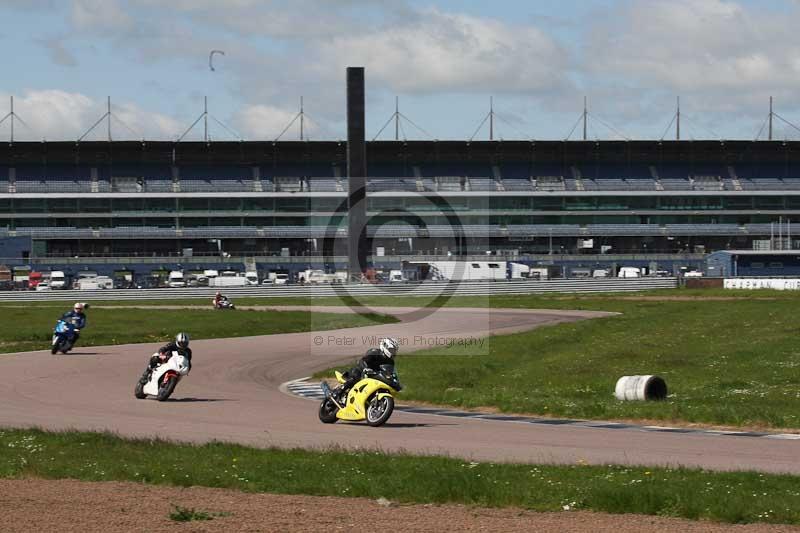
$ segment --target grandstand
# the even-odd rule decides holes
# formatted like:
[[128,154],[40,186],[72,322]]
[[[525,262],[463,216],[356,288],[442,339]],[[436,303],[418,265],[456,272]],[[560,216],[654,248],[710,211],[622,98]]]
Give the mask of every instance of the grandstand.
[[[750,249],[774,238],[774,222],[797,222],[800,205],[800,142],[760,141],[374,141],[367,144],[367,204],[372,252],[382,249],[381,262],[417,255],[436,256],[500,254],[521,258],[548,255],[590,255],[597,265],[610,254],[643,257],[653,254],[698,254],[727,249]],[[334,256],[344,255],[340,241],[347,233],[347,142],[17,142],[0,145],[0,239],[30,239],[30,253],[24,258],[3,258],[3,262],[40,259],[55,265],[59,258],[87,262],[144,255],[167,258],[190,253],[192,257],[282,257],[283,261],[305,267],[312,261],[324,263],[322,239],[332,238]]]

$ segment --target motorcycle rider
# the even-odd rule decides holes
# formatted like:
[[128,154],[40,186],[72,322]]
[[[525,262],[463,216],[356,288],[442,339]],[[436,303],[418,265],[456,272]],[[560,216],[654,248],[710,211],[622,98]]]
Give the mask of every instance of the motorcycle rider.
[[153,370],[157,367],[166,362],[172,357],[173,352],[177,352],[191,362],[192,351],[189,347],[189,335],[183,332],[179,332],[176,336],[174,341],[167,344],[159,349],[158,352],[151,357],[145,370],[140,380],[142,384],[146,384],[149,380]]
[[353,368],[342,375],[347,379],[337,390],[339,399],[345,398],[350,388],[362,379],[365,370],[379,371],[381,365],[394,365],[394,358],[397,354],[399,349],[399,342],[393,338],[383,338],[380,342],[378,348],[370,348]]
[[87,319],[84,310],[88,309],[89,305],[81,302],[76,302],[74,305],[72,310],[66,312],[62,315],[61,320],[72,323],[74,326],[72,343],[73,347],[77,342],[79,338],[79,333],[87,324]]
[[219,291],[217,291],[213,300],[214,309],[215,308],[220,308],[223,301],[228,299]]

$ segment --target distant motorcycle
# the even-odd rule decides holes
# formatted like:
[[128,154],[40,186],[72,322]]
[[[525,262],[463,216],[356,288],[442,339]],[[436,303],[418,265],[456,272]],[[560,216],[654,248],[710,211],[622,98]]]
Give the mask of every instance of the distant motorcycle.
[[53,336],[51,346],[51,354],[55,355],[60,350],[64,355],[72,349],[76,339],[76,337],[80,330],[76,328],[74,322],[71,320],[67,320],[59,319],[54,328]]
[[235,306],[227,297],[223,297],[219,302],[214,301],[214,309],[226,310],[225,309],[235,310]]
[[191,366],[189,359],[173,350],[171,357],[164,363],[153,369],[147,383],[143,384],[138,380],[136,384],[134,394],[137,399],[144,399],[148,396],[154,396],[159,401],[164,401],[168,399],[174,391],[176,386],[181,379],[189,373]]

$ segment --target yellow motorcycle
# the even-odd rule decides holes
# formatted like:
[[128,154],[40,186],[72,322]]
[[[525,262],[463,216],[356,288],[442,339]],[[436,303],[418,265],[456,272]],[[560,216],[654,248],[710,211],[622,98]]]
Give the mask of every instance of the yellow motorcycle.
[[[357,421],[366,420],[367,424],[374,427],[382,425],[390,418],[394,408],[394,395],[402,389],[393,365],[382,365],[378,372],[368,369],[363,371],[362,378],[349,391],[346,398],[341,397],[341,386],[333,390],[324,381],[321,386],[325,395],[319,409],[319,418],[324,423],[334,423],[338,420]],[[346,381],[344,374],[335,371],[336,379],[341,384]]]

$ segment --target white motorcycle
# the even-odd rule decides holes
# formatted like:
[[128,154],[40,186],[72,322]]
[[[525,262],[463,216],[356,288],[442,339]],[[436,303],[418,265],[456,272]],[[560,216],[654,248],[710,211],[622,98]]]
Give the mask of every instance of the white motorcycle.
[[158,401],[164,401],[168,399],[173,392],[178,382],[189,373],[191,366],[189,359],[174,350],[170,359],[152,370],[149,380],[143,385],[141,381],[137,381],[134,393],[137,399],[145,399],[148,395],[155,396]]

